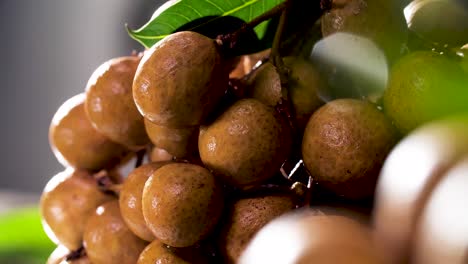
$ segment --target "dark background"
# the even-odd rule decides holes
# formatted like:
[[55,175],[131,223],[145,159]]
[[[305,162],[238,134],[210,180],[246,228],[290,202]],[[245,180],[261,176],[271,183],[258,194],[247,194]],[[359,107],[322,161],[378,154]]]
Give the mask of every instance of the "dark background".
[[68,98],[83,91],[90,75],[101,63],[114,57],[130,54],[133,49],[142,50],[142,46],[127,35],[125,28],[125,22],[132,28],[138,28],[150,18],[153,12],[165,0],[0,0],[0,123],[0,146],[1,152],[0,191],[15,191],[39,194],[50,177],[63,169],[51,152],[48,141],[48,129],[52,116],[60,105]]

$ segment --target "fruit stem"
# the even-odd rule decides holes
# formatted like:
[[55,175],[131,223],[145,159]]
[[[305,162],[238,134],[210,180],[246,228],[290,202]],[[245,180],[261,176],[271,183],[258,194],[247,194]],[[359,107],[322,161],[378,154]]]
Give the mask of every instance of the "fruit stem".
[[286,0],[285,2],[286,8],[282,12],[279,22],[278,27],[275,34],[272,46],[271,54],[270,58],[272,63],[275,67],[280,79],[282,97],[278,103],[277,109],[281,114],[285,114],[292,131],[293,136],[296,132],[295,115],[290,93],[288,91],[288,86],[290,70],[284,63],[280,53],[281,44],[283,33],[285,29],[289,12],[291,8],[292,0]]
[[219,35],[216,39],[217,44],[221,46],[225,50],[229,51],[231,50],[235,50],[238,44],[238,40],[240,36],[250,29],[252,29],[261,23],[279,15],[286,9],[288,0],[277,5],[271,9],[264,13],[256,17],[248,23],[244,23],[239,29],[231,33],[223,34],[224,35]]

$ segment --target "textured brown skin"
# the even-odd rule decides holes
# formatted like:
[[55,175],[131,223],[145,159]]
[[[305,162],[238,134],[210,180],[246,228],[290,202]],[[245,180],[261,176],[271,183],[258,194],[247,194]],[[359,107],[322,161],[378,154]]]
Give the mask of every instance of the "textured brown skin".
[[186,247],[191,246],[207,236],[216,224],[220,216],[223,205],[223,199],[221,186],[216,181],[214,177],[207,169],[193,164],[178,163],[166,165],[156,171],[146,182],[143,193],[143,214],[148,227],[153,233],[157,239],[166,244],[173,247]]
[[199,150],[201,159],[203,163],[230,184],[240,187],[259,183],[273,176],[279,169],[289,153],[290,145],[290,134],[288,128],[277,119],[273,109],[254,99],[244,99],[237,102],[227,110],[214,122],[209,127],[204,127],[199,137]]
[[45,188],[40,200],[40,210],[44,227],[51,230],[60,243],[69,249],[74,250],[79,248],[82,244],[84,228],[88,219],[99,205],[114,198],[113,196],[107,195],[100,191],[96,182],[90,173],[83,170],[75,170],[68,169],[54,176],[49,182]]
[[147,133],[152,142],[156,147],[161,148],[165,150],[174,156],[178,158],[183,158],[195,153],[197,149],[197,140],[199,131],[198,126],[182,128],[172,128],[165,126],[161,126],[153,123],[145,118],[145,121],[144,121]]
[[123,146],[113,142],[93,128],[86,115],[84,107],[84,103],[85,97],[83,93],[69,99],[59,108],[52,121],[49,130],[49,139],[51,147],[56,157],[63,165],[81,169],[87,169],[95,171],[116,165],[125,155],[127,151]]
[[142,199],[143,189],[147,179],[159,168],[169,163],[170,162],[159,162],[157,163],[151,163],[145,164],[135,169],[129,174],[122,187],[119,197],[119,203],[122,217],[130,230],[136,235],[142,239],[150,242],[154,240],[155,238],[151,231],[147,227],[143,216],[142,207]]
[[387,155],[396,142],[398,136],[396,130],[388,119],[373,104],[363,101],[352,99],[339,99],[328,103],[314,113],[308,123],[304,134],[302,148],[303,159],[306,167],[315,179],[324,186],[339,195],[356,199],[367,197],[373,194],[378,174]]
[[196,248],[171,248],[165,245],[159,241],[155,240],[144,249],[139,258],[137,264],[153,264],[157,263],[172,264],[206,264],[210,262],[207,257],[200,254],[200,249]]
[[133,98],[132,88],[133,80],[138,65],[140,61],[140,57],[134,56],[129,56],[109,60],[97,68],[88,81],[86,88],[86,93],[85,110],[90,121],[98,131],[112,140],[126,146],[131,149],[138,149],[145,146],[149,141],[144,128],[143,118],[136,107]]
[[[326,83],[319,73],[315,66],[311,63],[299,57],[286,57],[284,60],[285,65],[290,71],[288,86],[295,112],[297,123],[300,130],[304,129],[311,114],[317,109],[325,103],[318,97],[318,91],[325,89]],[[249,81],[249,85],[251,88],[251,96],[256,99],[269,106],[276,106],[282,97],[280,79],[275,67],[270,63],[265,63],[259,68],[253,76],[253,80]]]
[[118,200],[114,200],[106,203],[98,207],[93,215],[89,218],[84,235],[84,244],[87,255],[93,264],[106,264],[111,263],[132,264],[136,263],[139,255],[148,244],[136,236],[129,230],[122,218],[120,213]]
[[183,31],[172,34],[156,44],[145,53],[135,75],[133,86],[133,92],[135,103],[142,114],[153,123],[170,127],[182,127],[199,125],[203,119],[213,108],[224,93],[228,83],[229,67],[223,64],[223,60],[214,40],[194,32]]
[[157,147],[153,147],[152,146],[151,151],[149,158],[151,162],[168,161],[173,159],[173,156],[165,150]]
[[346,32],[358,35],[374,41],[377,46],[381,48],[389,60],[393,61],[400,55],[407,38],[407,27],[403,12],[403,8],[397,1],[383,0],[332,0],[332,9],[324,14],[321,19],[322,25],[322,33],[325,37],[337,32]]
[[230,213],[225,223],[220,236],[220,240],[219,244],[221,253],[223,254],[227,263],[237,263],[238,259],[250,241],[259,230],[273,219],[281,215],[294,209],[295,205],[294,199],[290,196],[286,195],[273,195],[269,196],[264,196],[240,199],[235,202],[228,209]]

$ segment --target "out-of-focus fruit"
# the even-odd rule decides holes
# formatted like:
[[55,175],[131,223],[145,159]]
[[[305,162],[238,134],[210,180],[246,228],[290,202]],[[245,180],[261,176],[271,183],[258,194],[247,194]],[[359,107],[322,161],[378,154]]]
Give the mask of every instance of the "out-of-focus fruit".
[[133,98],[132,89],[133,79],[138,65],[140,61],[140,57],[134,56],[129,57],[122,57],[108,61],[97,68],[88,81],[86,88],[86,94],[85,109],[88,117],[94,128],[110,139],[132,149],[137,149],[145,146],[149,141],[145,131],[143,119],[135,105]]
[[87,118],[84,107],[85,94],[79,94],[66,101],[57,111],[52,120],[49,130],[49,140],[53,151],[58,160],[65,166],[69,166],[81,169],[97,170],[115,165],[120,161],[126,152],[124,147],[111,141],[106,137],[95,130]]
[[113,196],[107,195],[100,191],[96,182],[92,175],[83,170],[79,170],[67,169],[53,177],[47,184],[41,197],[40,204],[40,209],[42,218],[42,222],[47,234],[54,242],[59,243],[71,250],[75,250],[81,247],[83,238],[83,233],[88,219],[99,205],[114,198]]
[[273,219],[295,208],[295,201],[291,195],[283,194],[243,198],[236,201],[228,208],[229,215],[223,224],[223,230],[220,235],[219,244],[220,250],[228,263],[237,263],[240,256],[250,241],[259,230]]
[[271,222],[259,231],[240,258],[239,264],[269,263],[272,264],[284,264],[331,263],[335,264],[348,263],[362,263],[371,264],[384,263],[375,248],[371,236],[370,229],[363,225],[347,217],[335,215],[327,215],[312,213],[309,210],[304,212],[283,216]]
[[106,264],[110,263],[135,264],[140,254],[146,246],[148,244],[139,238],[130,231],[121,217],[118,200],[114,200],[106,203],[98,207],[93,215],[89,219],[86,226],[84,234],[84,245],[88,257],[93,264]]
[[412,263],[421,264],[451,263],[456,264],[463,264],[468,262],[468,212],[467,208],[468,194],[468,157],[466,154],[465,157],[447,172],[437,184],[428,198],[417,224],[412,254]]
[[374,215],[373,219],[375,230],[375,237],[378,244],[387,259],[392,263],[400,263],[408,260],[410,252],[411,242],[415,236],[414,232],[417,226],[417,217],[421,214],[425,204],[434,188],[449,168],[453,166],[455,162],[468,152],[468,116],[456,117],[431,123],[414,131],[399,143],[392,151],[387,158],[380,174],[376,190]]
[[218,102],[224,93],[228,85],[229,67],[225,64],[214,40],[197,33],[188,31],[174,33],[164,38],[145,53],[138,67],[133,84],[133,94],[136,105],[142,114],[153,123],[170,127],[183,127],[199,125],[202,121]]
[[180,163],[166,165],[155,171],[147,181],[144,187],[143,194],[143,214],[148,227],[153,233],[158,240],[172,247],[186,247],[191,246],[207,236],[211,232],[218,220],[222,212],[223,202],[222,188],[216,181],[213,175],[206,169],[197,165]]
[[428,51],[419,51],[408,54],[395,64],[391,72],[388,86],[384,94],[383,101],[385,113],[393,120],[395,125],[401,132],[406,133],[427,122],[450,115],[460,113],[468,113],[468,76],[456,62],[449,59],[442,55]]
[[409,28],[424,39],[429,41],[441,44],[448,44],[454,46],[462,45],[468,42],[468,19],[468,7],[463,5],[462,1],[456,0],[414,0],[405,8],[404,12]]
[[279,169],[284,161],[288,157],[290,146],[290,135],[289,128],[276,117],[273,109],[254,99],[244,99],[237,102],[228,109],[215,121],[201,131],[199,139],[199,150],[201,159],[204,164],[227,182],[235,186],[243,186],[257,184],[273,176]]
[[378,110],[376,106],[368,102],[352,99],[339,99],[328,103],[314,113],[308,123],[303,137],[302,152],[305,165],[314,179],[324,186],[337,194],[350,198],[363,198],[373,195],[376,181],[382,165],[386,157],[396,142],[397,138],[397,131],[383,113]]
[[157,147],[152,147],[149,156],[149,160],[152,162],[168,161],[173,159],[173,156],[165,150]]
[[324,14],[321,19],[322,25],[322,32],[325,37],[337,32],[345,32],[368,38],[381,48],[389,61],[393,61],[401,54],[403,46],[407,38],[407,27],[401,6],[398,1],[378,0],[332,0],[332,9]]

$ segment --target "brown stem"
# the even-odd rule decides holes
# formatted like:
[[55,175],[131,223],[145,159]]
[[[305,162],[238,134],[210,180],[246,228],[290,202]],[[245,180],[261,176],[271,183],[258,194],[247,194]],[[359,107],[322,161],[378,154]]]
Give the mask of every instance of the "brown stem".
[[226,34],[222,35],[219,35],[216,39],[217,44],[222,47],[222,49],[229,51],[235,49],[238,43],[239,36],[243,34],[250,29],[252,29],[261,23],[279,15],[284,11],[287,5],[287,1],[286,1],[279,4],[268,11],[256,17],[248,23],[244,23],[239,29],[231,33]]

